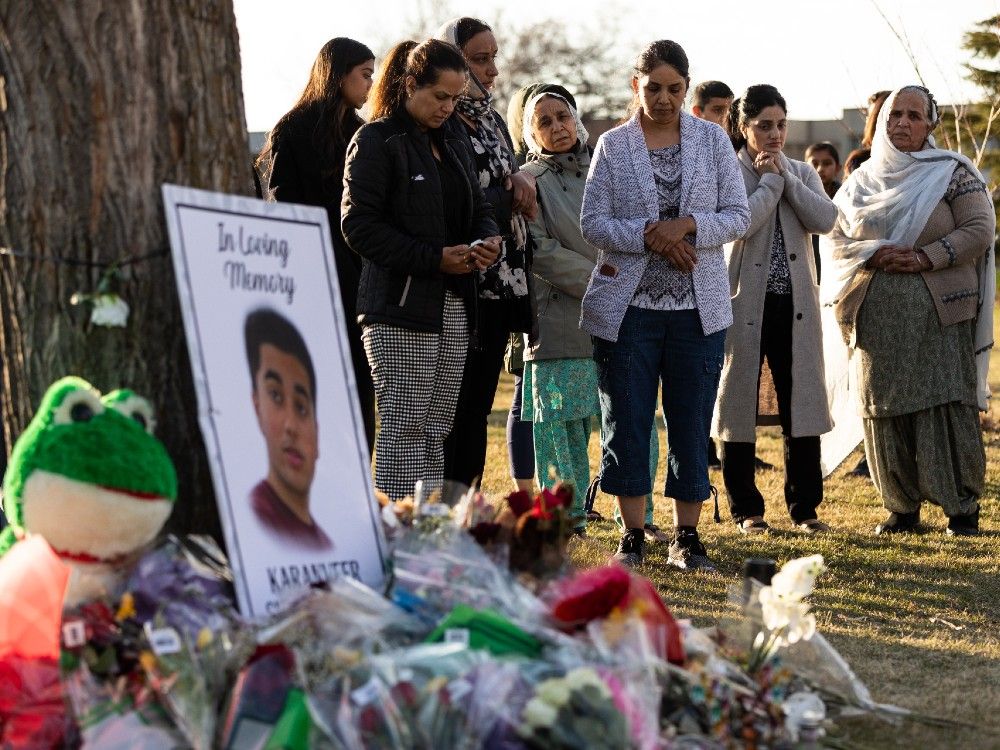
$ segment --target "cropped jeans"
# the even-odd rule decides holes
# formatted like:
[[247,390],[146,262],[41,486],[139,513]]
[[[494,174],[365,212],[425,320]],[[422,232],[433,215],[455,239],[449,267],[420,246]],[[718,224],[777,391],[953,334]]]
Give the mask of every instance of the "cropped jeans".
[[629,306],[615,342],[594,337],[594,356],[600,370],[599,390],[602,418],[601,440],[602,454],[600,489],[609,495],[632,497],[645,495],[652,491],[649,462],[650,442],[658,390],[662,387],[662,401],[668,444],[665,495],[683,502],[700,502],[708,498],[711,491],[708,477],[707,444],[724,355],[725,329],[705,336],[697,310],[660,311]]

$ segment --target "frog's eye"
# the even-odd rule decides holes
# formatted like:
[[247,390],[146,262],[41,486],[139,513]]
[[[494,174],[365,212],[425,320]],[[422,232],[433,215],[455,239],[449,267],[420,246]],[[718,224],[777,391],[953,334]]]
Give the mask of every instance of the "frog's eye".
[[94,393],[87,390],[78,390],[67,395],[53,414],[53,420],[55,424],[67,424],[88,422],[95,416],[102,413],[105,407]]
[[156,424],[154,412],[151,404],[145,399],[140,396],[133,395],[122,401],[113,404],[113,408],[127,418],[136,421],[148,434],[153,434]]

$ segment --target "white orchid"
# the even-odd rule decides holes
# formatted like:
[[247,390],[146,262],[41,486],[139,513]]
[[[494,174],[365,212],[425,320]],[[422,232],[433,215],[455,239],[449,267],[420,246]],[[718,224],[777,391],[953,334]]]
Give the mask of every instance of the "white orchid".
[[812,593],[816,579],[826,568],[822,555],[814,555],[789,561],[773,576],[771,585],[762,587],[758,595],[761,608],[761,616],[766,632],[759,633],[753,645],[748,669],[752,672],[764,665],[780,647],[811,638],[816,630],[816,621],[804,599]]
[[793,643],[811,638],[816,629],[815,617],[809,613],[809,606],[800,600],[780,597],[776,595],[772,587],[764,587],[760,593],[760,599],[763,622],[767,629],[776,633],[781,645],[786,642]]
[[786,563],[773,577],[770,587],[765,587],[761,590],[772,589],[775,597],[788,600],[799,601],[813,592],[816,578],[826,569],[822,555],[817,554],[812,556],[794,559]]

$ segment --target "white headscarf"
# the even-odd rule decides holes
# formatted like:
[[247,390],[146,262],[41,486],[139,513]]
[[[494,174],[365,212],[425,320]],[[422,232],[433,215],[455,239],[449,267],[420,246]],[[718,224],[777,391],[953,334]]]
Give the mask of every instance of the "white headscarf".
[[[836,238],[828,235],[821,238],[822,264],[821,302],[825,305],[834,305],[848,288],[854,276],[881,246],[889,243],[913,247],[934,209],[943,198],[956,167],[959,163],[985,184],[985,180],[974,164],[962,154],[937,148],[933,137],[928,136],[928,147],[920,151],[902,152],[891,143],[887,131],[887,121],[895,99],[905,86],[890,93],[879,114],[870,159],[853,172],[833,200],[839,210]],[[979,284],[979,305],[975,333],[979,407],[986,411],[990,394],[988,383],[989,354],[993,343],[993,310],[996,288],[993,240],[984,238],[989,247],[977,265]],[[931,113],[933,121],[937,119],[936,109]]]
[[589,134],[583,124],[578,112],[566,98],[557,93],[551,92],[542,92],[532,97],[525,105],[522,122],[522,135],[529,153],[541,154],[543,150],[541,145],[534,138],[532,123],[535,108],[540,101],[547,97],[552,97],[564,102],[567,106],[575,121],[577,138],[580,146],[585,146],[589,139]]
[[[444,24],[434,33],[434,38],[447,42],[460,50],[461,46],[458,42],[458,26],[465,16],[452,19]],[[469,70],[469,81],[466,87],[465,95],[474,100],[487,100],[488,105],[492,100],[492,95],[485,88],[473,72]]]

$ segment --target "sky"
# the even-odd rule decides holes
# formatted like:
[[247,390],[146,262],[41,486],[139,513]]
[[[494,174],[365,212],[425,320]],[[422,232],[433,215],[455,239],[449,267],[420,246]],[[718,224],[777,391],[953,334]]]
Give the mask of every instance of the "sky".
[[[871,92],[917,82],[913,64],[889,24],[905,36],[926,83],[940,103],[961,103],[975,97],[975,88],[963,79],[963,64],[971,59],[960,47],[962,35],[978,21],[1000,13],[1000,0],[750,0],[743,2],[708,0],[637,2],[630,0],[579,0],[560,4],[523,0],[480,0],[476,3],[420,0],[284,0],[277,6],[270,0],[234,0],[241,49],[244,96],[249,131],[267,130],[291,107],[304,87],[316,52],[333,36],[348,36],[368,44],[380,58],[395,41],[427,35],[433,28],[416,28],[418,18],[432,19],[434,27],[458,15],[474,15],[502,32],[502,27],[549,20],[565,26],[569,34],[612,28],[607,43],[622,59],[622,87],[627,87],[631,61],[648,42],[667,37],[683,45],[690,61],[692,81],[722,79],[738,92],[753,83],[769,83],[777,86],[787,100],[791,119],[836,119],[844,108],[861,106]],[[560,81],[573,91],[575,82]]]

